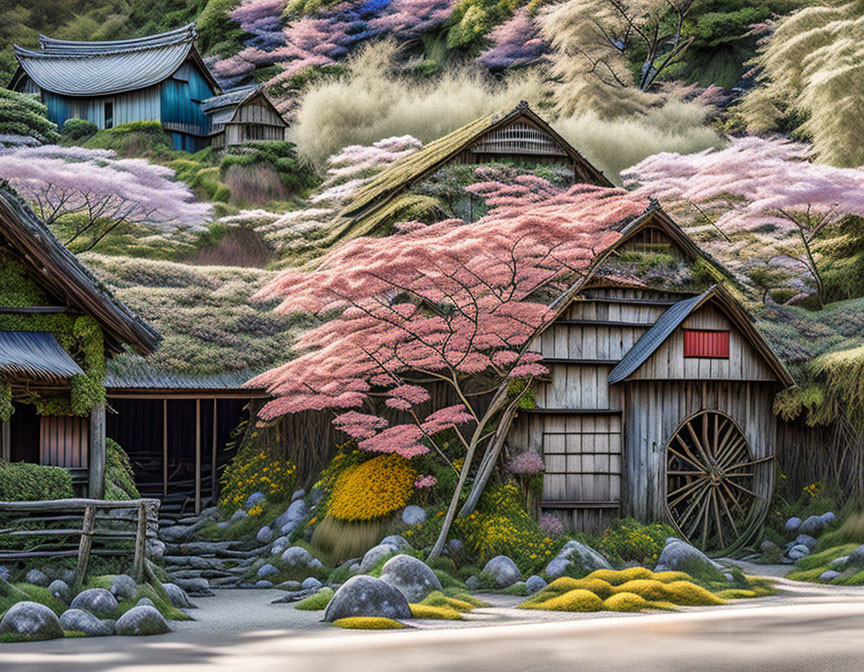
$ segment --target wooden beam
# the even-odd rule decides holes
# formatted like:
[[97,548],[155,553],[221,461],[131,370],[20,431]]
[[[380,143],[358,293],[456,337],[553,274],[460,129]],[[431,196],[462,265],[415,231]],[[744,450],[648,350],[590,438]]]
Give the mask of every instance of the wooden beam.
[[211,464],[211,492],[212,504],[216,504],[217,484],[217,424],[218,400],[214,398],[212,412],[212,441]]
[[621,409],[580,409],[558,408],[534,408],[520,410],[519,413],[524,413],[548,415],[619,415],[622,413]]
[[191,390],[176,390],[168,391],[161,389],[155,389],[151,392],[134,388],[110,388],[107,393],[109,399],[124,399],[137,400],[146,399],[150,400],[157,399],[177,400],[190,399],[233,399],[240,400],[267,399],[270,395],[264,390],[236,390],[214,391],[189,389]]
[[620,501],[574,501],[570,500],[554,501],[544,501],[541,501],[541,508],[556,509],[619,509],[621,504]]
[[10,421],[5,421],[0,424],[0,459],[7,461],[11,461],[11,425]]
[[163,471],[163,497],[167,497],[168,489],[168,409],[167,411],[168,401],[166,398],[163,402],[163,435],[162,439]]
[[89,454],[88,467],[89,471],[88,496],[93,499],[102,499],[104,495],[104,484],[106,452],[105,403],[99,403],[92,409],[90,416],[89,439]]
[[599,326],[622,327],[644,328],[648,329],[652,327],[654,323],[605,320],[576,319],[557,320],[554,324],[558,325],[579,326]]
[[0,314],[41,314],[64,313],[68,311],[67,307],[53,306],[28,306],[24,307],[0,307]]
[[195,515],[199,514],[201,510],[201,400],[199,397],[196,401],[195,421],[196,419],[195,446]]

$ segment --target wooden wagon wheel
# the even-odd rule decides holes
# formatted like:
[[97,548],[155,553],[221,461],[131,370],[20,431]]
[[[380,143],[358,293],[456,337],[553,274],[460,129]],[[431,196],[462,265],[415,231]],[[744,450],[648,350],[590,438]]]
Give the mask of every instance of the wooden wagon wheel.
[[703,411],[685,420],[672,437],[667,447],[666,502],[670,518],[684,538],[705,551],[729,548],[749,534],[757,502],[761,498],[756,489],[756,472],[758,465],[770,462],[774,457],[754,459],[746,438],[736,423],[725,414],[714,411]]

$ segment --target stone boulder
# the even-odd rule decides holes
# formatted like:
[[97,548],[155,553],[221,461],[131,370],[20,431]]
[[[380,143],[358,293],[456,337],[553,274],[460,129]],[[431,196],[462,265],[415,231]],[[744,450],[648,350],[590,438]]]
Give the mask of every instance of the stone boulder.
[[793,516],[788,519],[785,524],[785,528],[788,533],[794,533],[798,531],[801,525],[802,521],[799,517],[795,517]]
[[787,553],[787,557],[793,560],[798,560],[802,558],[810,555],[810,549],[803,544],[795,544]]
[[395,619],[411,618],[411,612],[408,602],[401,592],[383,580],[364,575],[358,575],[345,582],[336,592],[326,609],[323,620],[329,622],[343,618],[360,616],[381,617]]
[[837,571],[829,569],[823,572],[819,577],[819,579],[824,581],[829,582],[841,576],[841,573]]
[[316,592],[324,586],[321,581],[314,577],[307,577],[298,587],[298,589],[306,590]]
[[724,580],[720,572],[721,566],[710,559],[703,553],[691,545],[675,537],[671,537],[666,540],[666,544],[659,558],[654,570],[655,572],[668,571],[683,571],[697,578]]
[[269,589],[275,587],[272,581],[262,579],[257,581],[253,584],[255,589]]
[[118,607],[118,603],[113,594],[108,590],[100,588],[94,588],[92,589],[84,590],[75,597],[70,605],[72,609],[80,609],[91,613],[97,616],[108,617],[112,615]]
[[141,597],[143,598],[139,599],[135,606],[155,606],[154,602],[149,598],[147,597]]
[[290,535],[299,525],[307,514],[307,508],[305,503],[301,498],[292,502],[283,514],[278,517],[273,524],[273,528],[280,530],[281,535]]
[[38,569],[32,569],[27,572],[25,578],[26,582],[37,586],[46,587],[51,583],[51,579],[47,575],[47,574]]
[[162,541],[170,543],[184,543],[188,541],[206,524],[207,520],[200,520],[192,525],[173,525],[159,530],[159,536]]
[[464,543],[459,539],[452,539],[448,542],[447,547],[448,553],[452,555],[456,555],[460,553],[464,550]]
[[820,519],[824,527],[829,525],[836,520],[836,516],[833,512],[829,511],[821,515]]
[[287,567],[313,567],[320,566],[320,562],[308,551],[304,548],[299,546],[293,546],[286,549],[281,556],[282,563]]
[[532,575],[525,581],[526,589],[529,595],[532,595],[544,589],[549,584],[541,577],[536,575]]
[[403,522],[407,525],[416,525],[425,522],[427,515],[425,510],[421,507],[414,505],[408,505],[403,510],[401,516]]
[[248,496],[244,505],[244,510],[248,512],[251,508],[257,505],[264,505],[266,502],[266,496],[263,492],[257,491],[259,492],[254,492]]
[[258,543],[265,544],[270,542],[273,537],[273,532],[270,527],[265,525],[260,528],[256,535],[256,539]]
[[817,536],[827,524],[822,520],[821,516],[812,515],[802,521],[798,531],[803,534],[813,536]]
[[399,554],[389,559],[382,567],[381,580],[398,589],[410,603],[418,603],[435,590],[442,590],[441,583],[432,570],[422,561],[409,555]]
[[8,581],[11,576],[11,571],[8,567],[4,565],[0,565],[0,579],[5,580],[3,581]]
[[62,580],[58,579],[53,581],[49,584],[48,588],[52,595],[68,603],[71,597],[71,590],[68,584]]
[[175,577],[173,582],[182,589],[189,595],[199,597],[213,596],[215,594],[210,590],[209,581],[205,578],[201,577],[188,579],[184,578]]
[[552,579],[562,576],[570,566],[576,564],[582,569],[582,573],[589,573],[597,569],[612,569],[611,565],[604,556],[589,546],[577,541],[568,541],[554,558],[548,563],[545,572]]
[[297,500],[302,499],[306,496],[306,493],[304,489],[300,488],[293,493],[291,498],[291,502],[293,502]]
[[388,558],[396,554],[400,549],[392,545],[383,543],[369,549],[364,555],[359,565],[359,571],[362,573],[368,572],[383,559]]
[[69,631],[81,632],[90,637],[110,636],[114,634],[114,621],[107,619],[100,619],[96,616],[88,612],[78,609],[69,609],[60,616],[59,622],[64,630]]
[[143,636],[163,634],[170,632],[170,627],[165,619],[156,608],[149,606],[136,606],[122,615],[115,623],[115,631],[117,635],[126,636]]
[[800,534],[795,540],[793,545],[802,545],[806,546],[811,553],[814,551],[818,543],[816,539],[806,534]]
[[488,561],[484,567],[483,572],[491,575],[496,584],[500,588],[506,588],[521,580],[521,573],[513,560],[507,556],[503,555],[499,555]]
[[170,603],[176,608],[183,609],[194,608],[194,606],[189,599],[189,597],[185,591],[177,585],[173,583],[163,583],[162,585],[168,596]]
[[256,574],[257,578],[261,579],[265,577],[279,574],[279,570],[273,564],[267,563],[258,568]]
[[389,545],[400,551],[410,550],[413,548],[409,542],[403,537],[399,535],[390,535],[381,540],[380,545]]
[[483,588],[483,583],[481,579],[477,576],[471,576],[464,582],[468,590],[475,591],[479,590]]
[[248,514],[246,511],[238,509],[238,510],[234,512],[227,522],[227,524],[229,527],[234,525],[242,520],[248,519]]
[[7,610],[0,622],[0,634],[16,634],[21,637],[31,639],[47,639],[62,638],[64,634],[63,629],[57,616],[50,608],[39,603],[28,601],[23,601],[15,604]]
[[130,599],[134,597],[137,590],[137,583],[133,578],[125,574],[121,574],[116,577],[112,584],[110,591],[118,600]]
[[864,566],[864,545],[861,545],[852,551],[849,555],[847,559],[847,564],[857,567],[861,567]]

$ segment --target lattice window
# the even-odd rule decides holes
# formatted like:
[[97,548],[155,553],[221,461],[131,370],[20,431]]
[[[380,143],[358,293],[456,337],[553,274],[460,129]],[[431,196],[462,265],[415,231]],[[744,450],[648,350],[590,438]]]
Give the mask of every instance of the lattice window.
[[472,152],[480,154],[522,154],[545,155],[566,156],[566,153],[553,138],[544,132],[529,124],[517,122],[504,127],[497,129],[484,136],[471,147]]

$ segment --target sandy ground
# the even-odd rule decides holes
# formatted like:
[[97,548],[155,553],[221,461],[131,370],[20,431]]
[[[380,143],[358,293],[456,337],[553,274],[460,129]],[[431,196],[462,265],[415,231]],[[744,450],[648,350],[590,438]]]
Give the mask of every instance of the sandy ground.
[[165,670],[185,672],[203,670],[252,670],[256,672],[324,669],[328,672],[411,672],[415,670],[493,670],[497,672],[540,670],[648,670],[662,672],[717,670],[856,672],[864,671],[864,589],[795,583],[778,577],[781,594],[755,600],[737,601],[723,607],[683,609],[675,614],[571,614],[516,610],[520,598],[497,595],[483,596],[492,606],[474,611],[465,622],[415,621],[413,630],[382,632],[347,632],[320,622],[322,612],[299,612],[288,604],[269,604],[279,591],[220,590],[216,597],[196,600],[200,608],[189,612],[197,620],[175,624],[173,633],[161,637],[53,640],[48,642],[0,645],[0,672],[75,672]]

